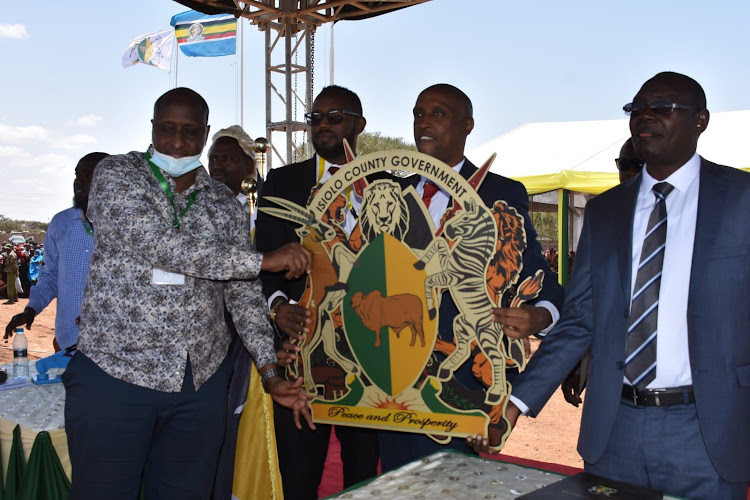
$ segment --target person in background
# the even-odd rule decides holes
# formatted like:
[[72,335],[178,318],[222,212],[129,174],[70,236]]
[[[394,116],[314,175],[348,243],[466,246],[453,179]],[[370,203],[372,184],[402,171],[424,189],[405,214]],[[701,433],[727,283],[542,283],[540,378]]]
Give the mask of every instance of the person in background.
[[632,138],[628,138],[621,148],[619,157],[614,160],[618,169],[620,184],[640,173],[644,165],[644,162],[638,158],[634,150]]
[[16,286],[16,279],[19,271],[18,258],[11,243],[7,243],[5,246],[6,254],[4,261],[4,267],[6,279],[6,283],[7,301],[3,304],[13,304],[18,302],[18,292]]
[[[275,448],[275,434],[273,428],[273,406],[271,397],[264,393],[259,383],[250,384],[251,380],[256,383],[260,375],[253,364],[251,355],[240,339],[229,312],[225,307],[225,319],[232,337],[229,353],[233,369],[229,388],[226,429],[220,453],[212,498],[218,500],[232,498],[236,457],[242,457],[247,453],[253,455],[262,466],[243,471],[244,478],[242,484],[253,484],[253,491],[247,495],[257,496],[259,489],[269,486],[267,481],[275,481],[279,474]],[[246,213],[250,211],[247,196],[241,190],[241,183],[248,177],[256,178],[259,189],[263,182],[256,169],[254,141],[240,126],[235,125],[218,131],[212,138],[213,142],[208,151],[208,168],[211,178],[227,186],[240,203]],[[239,442],[241,421],[246,415],[254,416],[252,424],[245,425],[248,434],[253,434],[252,442]],[[248,229],[254,242],[254,225],[258,210],[252,212]],[[272,443],[274,450],[269,452],[268,442]]]
[[[37,314],[41,313],[52,300],[57,298],[57,305],[53,345],[55,352],[72,348],[77,343],[78,329],[76,321],[79,315],[91,256],[94,248],[94,229],[87,217],[88,200],[93,174],[98,163],[109,154],[101,152],[92,152],[80,159],[75,169],[73,206],[56,214],[50,222],[45,239],[46,243],[45,261],[38,275],[37,285],[32,288],[27,305],[23,312],[12,317],[5,330],[6,338],[12,335],[15,328],[24,325],[30,330]],[[42,255],[41,251],[37,250],[38,255]]]
[[43,263],[43,258],[41,250],[36,249],[30,261],[29,270],[29,280],[31,286],[36,285]]

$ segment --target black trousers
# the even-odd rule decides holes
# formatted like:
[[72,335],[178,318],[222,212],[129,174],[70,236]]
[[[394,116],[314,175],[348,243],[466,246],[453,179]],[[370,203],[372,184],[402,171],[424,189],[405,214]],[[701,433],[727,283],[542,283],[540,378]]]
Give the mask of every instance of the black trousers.
[[226,359],[215,374],[196,392],[192,380],[192,370],[188,362],[181,393],[170,393],[153,390],[127,383],[110,376],[79,351],[70,362],[62,377],[66,390],[65,422],[72,469],[72,485],[69,500],[136,500],[143,486],[145,499],[205,500],[209,498],[225,426],[227,389],[231,366]]
[[[291,410],[274,403],[274,417],[278,456],[285,500],[313,500],[318,498],[317,493],[321,479],[328,450],[331,429],[332,425],[316,424],[317,429],[312,432],[303,421],[301,432],[295,426]],[[341,444],[341,459],[343,464],[344,486],[346,488],[376,475],[379,457],[377,432],[370,429],[340,426],[334,426],[336,435]]]

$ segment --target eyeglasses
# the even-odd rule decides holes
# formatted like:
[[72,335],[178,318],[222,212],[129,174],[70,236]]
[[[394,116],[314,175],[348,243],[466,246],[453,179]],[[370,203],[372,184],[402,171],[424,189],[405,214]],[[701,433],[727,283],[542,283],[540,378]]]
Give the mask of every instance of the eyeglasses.
[[615,161],[618,170],[638,170],[642,169],[645,164],[642,160],[630,158],[616,158]]
[[325,113],[315,112],[306,113],[305,115],[306,123],[311,126],[319,126],[325,116],[329,124],[333,125],[341,123],[344,119],[344,115],[350,115],[358,117],[362,115],[349,111],[341,110],[331,110]]
[[646,107],[650,108],[653,113],[657,115],[667,115],[672,114],[675,109],[686,109],[699,110],[699,107],[678,104],[668,100],[658,100],[646,103],[642,102],[635,102],[629,103],[623,106],[623,110],[627,116],[637,115],[644,111]]

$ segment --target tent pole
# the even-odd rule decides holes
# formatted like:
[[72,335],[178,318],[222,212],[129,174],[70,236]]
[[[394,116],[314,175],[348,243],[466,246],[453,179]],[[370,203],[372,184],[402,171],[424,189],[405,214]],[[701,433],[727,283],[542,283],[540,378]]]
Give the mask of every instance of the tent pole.
[[565,189],[558,189],[558,279],[559,283],[566,287],[568,280],[568,262],[569,246],[568,242],[569,226],[569,190]]

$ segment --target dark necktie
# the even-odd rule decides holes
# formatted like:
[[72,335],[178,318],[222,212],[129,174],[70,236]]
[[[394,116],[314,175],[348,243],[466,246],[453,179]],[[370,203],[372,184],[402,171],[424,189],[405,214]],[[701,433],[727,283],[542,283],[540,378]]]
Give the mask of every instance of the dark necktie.
[[328,169],[329,173],[333,176],[340,168],[341,167],[335,166],[330,166]]
[[429,181],[425,181],[424,188],[422,197],[425,207],[429,209],[432,197],[438,192],[439,188],[435,183]]
[[666,198],[674,187],[664,181],[653,186],[653,191],[656,198],[654,207],[650,215],[641,253],[631,305],[625,365],[625,376],[638,389],[643,389],[656,377],[657,322],[660,285],[667,233],[667,217]]

